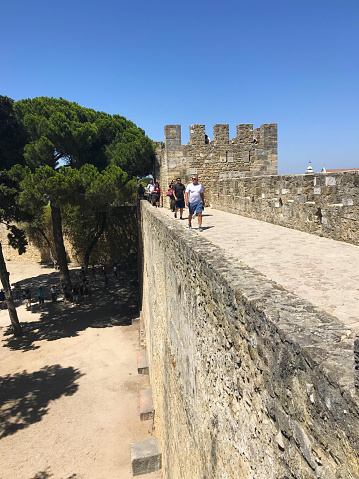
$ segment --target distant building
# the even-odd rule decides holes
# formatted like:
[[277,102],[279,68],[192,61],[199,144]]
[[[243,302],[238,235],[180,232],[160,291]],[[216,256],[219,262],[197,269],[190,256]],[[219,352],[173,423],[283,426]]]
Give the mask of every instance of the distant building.
[[314,174],[314,171],[311,165],[311,161],[309,161],[309,164],[305,173],[306,174]]

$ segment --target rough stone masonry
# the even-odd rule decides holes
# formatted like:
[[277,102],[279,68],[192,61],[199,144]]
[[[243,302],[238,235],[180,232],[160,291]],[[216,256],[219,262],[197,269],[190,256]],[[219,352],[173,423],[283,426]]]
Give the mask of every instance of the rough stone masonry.
[[156,413],[156,435],[160,441],[165,479],[305,479],[309,478],[342,479],[359,478],[359,408],[357,382],[355,378],[354,338],[348,327],[270,281],[204,239],[182,228],[145,202],[141,202],[143,289],[142,318],[145,322],[150,366],[150,374]]

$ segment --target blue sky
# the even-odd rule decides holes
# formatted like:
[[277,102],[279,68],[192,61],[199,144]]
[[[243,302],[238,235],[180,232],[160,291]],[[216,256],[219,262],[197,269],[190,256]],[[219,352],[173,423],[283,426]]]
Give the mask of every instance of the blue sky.
[[214,123],[229,123],[231,137],[235,136],[236,124],[253,123],[255,128],[264,123],[278,123],[278,173],[304,173],[310,159],[315,171],[320,171],[324,164],[327,169],[359,167],[359,0],[313,0],[201,1],[166,2],[162,1],[63,0],[59,2],[39,0],[0,0],[0,36],[2,55],[0,66],[0,93],[16,100],[41,96],[62,97],[88,107],[114,114],[118,113],[135,122],[154,140],[163,140],[163,129],[166,124],[182,124],[182,144],[188,141],[190,124],[205,124],[207,134],[212,137]]

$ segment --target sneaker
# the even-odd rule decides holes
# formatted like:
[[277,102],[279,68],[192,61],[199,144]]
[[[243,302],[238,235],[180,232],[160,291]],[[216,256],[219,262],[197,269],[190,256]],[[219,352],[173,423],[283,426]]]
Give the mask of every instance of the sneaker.
[[183,220],[185,218],[181,217],[180,216],[180,220]]
[[201,227],[199,227],[198,230],[199,232],[203,232],[203,228]]
[[177,218],[177,214],[175,212],[174,214],[174,218]]
[[188,224],[188,228],[191,229],[192,229],[192,225],[190,224]]

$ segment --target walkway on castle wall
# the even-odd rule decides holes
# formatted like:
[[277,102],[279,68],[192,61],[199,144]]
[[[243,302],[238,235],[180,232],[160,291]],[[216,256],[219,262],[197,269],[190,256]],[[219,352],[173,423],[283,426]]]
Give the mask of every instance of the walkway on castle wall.
[[[206,207],[203,218],[203,232],[199,233],[197,219],[193,220],[193,227],[189,234],[200,235],[228,252],[270,279],[281,285],[288,291],[306,300],[342,321],[359,333],[359,246],[324,238],[310,234]],[[172,212],[166,208],[160,208],[162,212],[187,228],[187,208],[184,215],[185,220],[174,219]]]

